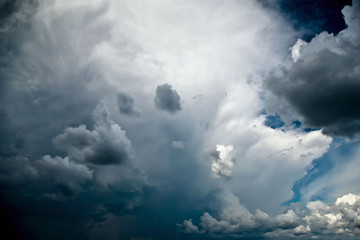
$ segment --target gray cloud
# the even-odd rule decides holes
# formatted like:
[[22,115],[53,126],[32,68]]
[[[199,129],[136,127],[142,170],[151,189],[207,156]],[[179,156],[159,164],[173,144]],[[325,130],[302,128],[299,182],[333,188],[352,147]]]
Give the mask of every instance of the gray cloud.
[[137,117],[141,115],[140,114],[138,111],[134,110],[134,102],[133,98],[129,95],[125,93],[120,93],[118,94],[117,95],[117,102],[119,110],[119,112],[125,115]]
[[[58,156],[53,158],[48,155],[43,156],[41,160],[33,162],[33,164],[39,172],[40,175],[45,178],[50,179],[56,188],[59,189],[61,196],[71,196],[80,192],[83,191],[82,184],[93,179],[93,171],[84,165],[71,161],[68,157],[62,158]],[[46,193],[45,196],[52,198],[58,198],[60,193]]]
[[1,165],[0,184],[9,187],[20,186],[24,187],[30,184],[38,185],[37,187],[28,193],[41,195],[41,196],[53,199],[62,199],[73,196],[83,191],[82,184],[93,179],[93,171],[84,165],[76,163],[67,157],[63,158],[58,156],[52,157],[48,155],[34,161],[30,161],[27,157],[17,156],[13,156],[9,158],[0,158],[2,164]]
[[174,113],[178,111],[182,110],[181,104],[181,100],[176,90],[172,89],[172,86],[168,84],[165,84],[157,86],[156,91],[156,95],[154,101],[155,105],[158,109],[166,111],[170,113]]
[[[283,102],[284,100],[303,118],[306,125],[317,128],[323,128],[324,133],[332,135],[352,137],[356,134],[360,132],[360,112],[356,109],[360,102],[360,81],[359,83],[360,75],[359,69],[360,63],[360,50],[358,30],[360,11],[360,4],[356,1],[352,7],[346,7],[343,11],[348,27],[336,36],[324,32],[316,37],[309,43],[300,47],[300,58],[289,66],[280,66],[272,71],[266,79],[265,85],[277,98],[276,102],[278,106],[284,106]],[[277,109],[278,113],[282,114],[281,109]],[[271,101],[268,105],[274,105]]]
[[127,163],[131,157],[131,143],[124,132],[119,125],[115,123],[110,119],[109,112],[104,102],[100,100],[100,102],[93,111],[92,117],[95,123],[94,130],[91,131],[87,129],[85,125],[81,125],[75,128],[69,127],[65,129],[63,133],[57,136],[53,139],[53,143],[58,149],[66,151],[66,152],[70,158],[80,162],[84,162],[102,165]]

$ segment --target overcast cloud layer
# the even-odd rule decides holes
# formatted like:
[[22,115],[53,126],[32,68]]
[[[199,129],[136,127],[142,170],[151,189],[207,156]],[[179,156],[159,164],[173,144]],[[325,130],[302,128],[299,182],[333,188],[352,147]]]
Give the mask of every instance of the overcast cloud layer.
[[359,1],[343,9],[347,27],[336,35],[323,32],[310,38],[318,29],[299,29],[286,12],[280,11],[285,1],[207,1],[136,1],[86,0],[66,1],[5,1],[0,1],[0,197],[1,217],[6,234],[15,239],[229,239],[245,238],[346,239],[360,235],[360,193],[357,170],[360,165],[357,155],[360,149],[356,140],[360,131],[358,84],[360,74],[359,41]]

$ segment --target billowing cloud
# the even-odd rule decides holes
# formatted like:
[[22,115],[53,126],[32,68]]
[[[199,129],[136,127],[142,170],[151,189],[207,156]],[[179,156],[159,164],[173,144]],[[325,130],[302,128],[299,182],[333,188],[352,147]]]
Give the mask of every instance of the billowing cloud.
[[53,143],[58,149],[63,150],[73,159],[80,162],[84,162],[102,165],[127,163],[131,157],[131,144],[126,135],[119,125],[115,123],[110,119],[109,112],[104,102],[101,100],[94,110],[92,117],[95,123],[94,130],[91,131],[87,129],[85,125],[81,125],[75,128],[69,127],[65,129],[63,133],[57,136],[53,139]]
[[182,110],[180,97],[176,90],[172,89],[172,86],[168,84],[163,84],[156,87],[156,95],[154,101],[155,105],[158,109],[166,111],[170,113],[174,113],[178,111]]
[[[324,133],[337,136],[342,136],[353,137],[360,132],[360,115],[355,106],[360,105],[360,98],[358,93],[360,90],[360,74],[359,70],[360,62],[359,54],[360,50],[358,29],[359,23],[360,5],[356,0],[352,7],[348,6],[344,8],[343,12],[348,27],[336,36],[323,32],[301,47],[298,55],[296,52],[302,42],[297,42],[293,48],[293,56],[295,52],[295,62],[280,66],[273,70],[267,78],[265,85],[277,98],[278,106],[285,106],[282,102],[286,101],[290,106],[290,112],[293,108],[308,127],[323,128]],[[282,114],[281,109],[278,109],[278,113]],[[271,111],[277,111],[275,106]]]
[[120,114],[121,113],[125,115],[138,117],[141,114],[135,110],[133,104],[134,106],[134,101],[132,97],[131,96],[127,94],[122,92],[122,93],[117,94],[117,101]]
[[283,236],[291,237],[304,236],[315,236],[320,234],[324,236],[330,236],[328,237],[339,236],[347,237],[351,238],[360,234],[360,213],[359,209],[360,203],[360,195],[355,195],[350,193],[341,197],[337,198],[335,204],[331,205],[328,205],[320,201],[316,201],[308,202],[304,211],[298,214],[302,217],[298,225],[294,228],[290,229],[276,230],[266,235],[272,237]]
[[328,237],[341,236],[345,237],[360,234],[359,225],[360,227],[360,196],[351,193],[338,198],[334,204],[328,205],[320,201],[314,201],[308,202],[305,209],[300,209],[294,206],[294,209],[289,209],[282,214],[272,217],[260,210],[256,210],[253,214],[240,203],[238,198],[229,192],[218,192],[219,204],[218,209],[214,210],[217,218],[212,216],[209,212],[205,212],[201,217],[198,225],[194,225],[191,219],[185,221],[178,226],[183,233],[190,234],[207,234],[210,238],[214,234],[220,235],[229,234],[235,234],[239,237],[244,236],[245,232],[253,233],[256,237],[266,236],[272,238],[280,237],[291,238],[302,237],[306,239],[309,237],[315,237],[320,234]]

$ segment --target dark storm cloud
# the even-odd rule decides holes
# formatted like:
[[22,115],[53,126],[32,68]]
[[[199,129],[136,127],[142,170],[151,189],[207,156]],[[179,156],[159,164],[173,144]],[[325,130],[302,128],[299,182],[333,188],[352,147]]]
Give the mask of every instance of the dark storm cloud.
[[359,48],[356,48],[344,55],[331,52],[327,50],[323,50],[311,62],[298,61],[288,70],[284,68],[273,71],[267,79],[266,85],[274,94],[287,100],[296,110],[301,115],[305,118],[305,124],[314,127],[323,127],[325,133],[343,136],[351,136],[355,133],[360,131],[360,112],[356,109],[360,102],[360,75],[355,69],[360,66]]
[[318,127],[323,128],[325,134],[351,137],[360,132],[360,112],[357,107],[360,103],[360,74],[359,70],[360,64],[360,47],[358,41],[358,29],[354,27],[358,22],[360,12],[359,4],[353,4],[352,11],[348,13],[347,19],[349,28],[341,32],[337,37],[324,33],[320,34],[309,43],[302,47],[300,59],[288,67],[280,66],[271,72],[266,80],[265,85],[270,91],[278,97],[279,101],[286,100],[296,111],[300,115],[304,118],[305,124],[311,127]]
[[120,93],[118,94],[117,95],[117,105],[118,103],[119,112],[125,115],[137,117],[140,116],[140,113],[135,110],[134,109],[134,102],[133,98],[129,95],[125,93]]
[[84,162],[102,165],[126,163],[131,159],[131,143],[127,138],[125,133],[118,124],[114,123],[109,117],[109,112],[104,102],[101,100],[95,109],[92,116],[95,123],[94,130],[91,131],[87,129],[85,125],[81,125],[75,128],[70,127],[66,128],[64,132],[53,139],[53,143],[58,149],[63,150],[73,159],[80,162]]
[[156,91],[156,95],[154,101],[155,105],[158,109],[166,111],[170,113],[174,113],[178,111],[182,110],[181,104],[181,100],[176,90],[172,89],[172,86],[168,84],[165,84],[157,86]]

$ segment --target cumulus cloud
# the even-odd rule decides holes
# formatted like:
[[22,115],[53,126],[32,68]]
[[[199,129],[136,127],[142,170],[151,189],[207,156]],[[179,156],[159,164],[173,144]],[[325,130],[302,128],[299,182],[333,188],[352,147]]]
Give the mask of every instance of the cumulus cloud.
[[[337,136],[343,136],[352,137],[360,132],[360,118],[359,111],[353,108],[360,104],[360,98],[358,93],[360,89],[360,82],[358,81],[360,74],[359,68],[360,64],[359,54],[360,50],[358,28],[359,23],[360,5],[356,0],[352,6],[346,6],[343,11],[344,17],[348,27],[336,36],[323,32],[314,38],[305,45],[301,40],[296,43],[292,49],[293,58],[297,60],[293,63],[287,63],[274,69],[269,75],[265,82],[265,86],[276,96],[277,106],[284,106],[284,101],[291,106],[290,111],[295,110],[299,116],[304,121],[307,126],[318,128],[323,128],[324,133]],[[276,107],[270,111],[277,111],[284,116],[280,109]],[[269,105],[275,104],[270,102]]]
[[320,234],[326,236],[333,237],[331,236],[356,237],[360,234],[360,213],[359,209],[360,203],[360,196],[351,193],[338,198],[337,199],[334,205],[328,205],[320,201],[312,201],[307,203],[306,209],[298,215],[303,215],[300,223],[296,228],[279,231],[279,230],[266,234],[269,236],[279,235],[292,237],[301,236],[315,236]]
[[138,117],[139,115],[140,117],[140,113],[135,110],[134,109],[134,102],[133,98],[129,95],[125,93],[122,92],[117,94],[117,101],[120,114],[121,113],[125,115]]
[[[42,159],[33,163],[33,164],[39,172],[40,175],[51,180],[55,187],[60,191],[61,195],[67,196],[71,196],[82,191],[83,190],[81,185],[88,181],[92,180],[93,176],[93,171],[84,165],[71,161],[68,157],[62,158],[58,156],[53,158],[48,155],[42,157]],[[53,198],[57,198],[58,193],[49,193],[45,195]]]
[[154,101],[155,105],[158,109],[166,111],[170,113],[174,113],[178,111],[182,110],[180,97],[176,90],[172,89],[172,86],[168,84],[163,84],[156,87],[156,95]]
[[[273,218],[266,213],[258,209],[252,214],[244,205],[240,203],[239,199],[228,190],[217,192],[216,199],[218,204],[214,210],[214,214],[210,214],[209,212],[205,212],[200,218],[199,227],[196,225],[185,224],[185,222],[179,226],[185,233],[210,234],[214,233],[219,234],[231,234],[235,233],[241,235],[242,232],[256,231],[263,232],[278,228],[289,228],[297,226],[300,219],[293,210],[290,210]],[[219,217],[214,217],[215,215]]]
[[60,134],[53,139],[53,143],[57,148],[66,152],[70,158],[80,162],[92,163],[100,165],[117,164],[122,164],[128,162],[131,157],[131,143],[127,137],[125,131],[123,131],[119,125],[115,123],[110,119],[110,114],[103,100],[94,109],[92,117],[95,123],[94,130],[88,130],[85,125],[81,125],[75,128],[69,127],[64,130],[64,133]]
[[308,202],[305,209],[300,209],[296,208],[288,210],[282,214],[272,217],[258,209],[253,214],[240,203],[238,198],[229,192],[222,192],[218,195],[220,202],[219,209],[214,210],[218,218],[213,217],[209,212],[205,212],[201,217],[198,225],[193,225],[191,218],[178,225],[182,232],[188,234],[207,234],[211,236],[211,234],[234,234],[240,236],[245,232],[256,232],[257,236],[297,238],[295,237],[315,237],[320,234],[327,237],[340,236],[358,236],[360,233],[360,196],[351,193],[338,198],[334,205],[328,205],[320,201],[314,201]]

